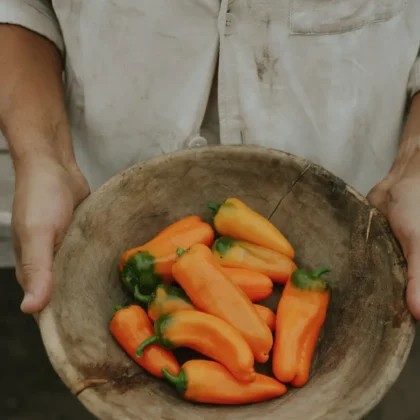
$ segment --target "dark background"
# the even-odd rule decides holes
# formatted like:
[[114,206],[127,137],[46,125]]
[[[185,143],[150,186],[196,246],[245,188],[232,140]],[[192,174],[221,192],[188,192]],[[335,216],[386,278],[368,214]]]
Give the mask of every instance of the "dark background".
[[[53,369],[45,352],[36,323],[32,317],[22,314],[19,309],[22,296],[22,292],[15,279],[13,270],[0,270],[0,276],[3,292],[0,297],[0,420],[94,420],[93,416],[73,397],[61,381]],[[420,420],[420,336],[417,335],[410,357],[400,378],[379,406],[364,419],[367,420]]]

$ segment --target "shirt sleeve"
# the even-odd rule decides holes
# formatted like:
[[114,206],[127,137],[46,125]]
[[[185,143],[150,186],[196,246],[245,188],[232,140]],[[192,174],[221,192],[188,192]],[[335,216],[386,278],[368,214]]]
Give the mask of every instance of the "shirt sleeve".
[[408,84],[408,91],[411,98],[415,95],[420,92],[420,54],[419,54],[411,70],[411,71]]
[[13,24],[21,26],[45,37],[54,43],[62,53],[64,50],[64,44],[60,29],[50,0],[0,0],[0,23]]

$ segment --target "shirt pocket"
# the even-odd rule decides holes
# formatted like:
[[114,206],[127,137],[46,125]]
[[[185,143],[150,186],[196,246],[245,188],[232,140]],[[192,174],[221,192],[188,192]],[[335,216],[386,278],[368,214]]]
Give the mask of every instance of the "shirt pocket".
[[321,35],[336,34],[354,31],[370,24],[386,21],[391,19],[400,13],[406,5],[406,0],[290,0],[290,33],[297,35]]

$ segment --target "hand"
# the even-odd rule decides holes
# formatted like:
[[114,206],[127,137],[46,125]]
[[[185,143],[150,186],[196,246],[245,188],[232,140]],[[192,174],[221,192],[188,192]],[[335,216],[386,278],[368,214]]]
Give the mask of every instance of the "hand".
[[59,248],[72,217],[73,210],[89,193],[89,187],[83,175],[75,164],[70,167],[65,167],[51,158],[37,158],[15,164],[16,178],[16,184],[12,217],[12,233],[16,262],[16,276],[25,293],[21,306],[21,310],[26,313],[35,313],[40,311],[47,305],[52,291],[53,279],[52,271],[54,254]]
[[369,202],[387,217],[395,236],[402,246],[404,254],[408,264],[408,284],[406,298],[409,309],[416,319],[420,321],[420,174],[411,174],[407,177],[400,177],[391,173],[369,193],[368,198]]

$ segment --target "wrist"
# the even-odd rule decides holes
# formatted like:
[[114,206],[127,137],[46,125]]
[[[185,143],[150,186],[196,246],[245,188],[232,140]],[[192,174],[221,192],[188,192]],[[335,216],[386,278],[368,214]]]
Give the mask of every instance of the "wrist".
[[38,167],[45,165],[55,164],[64,168],[69,168],[75,165],[77,166],[75,160],[74,155],[70,154],[66,156],[62,153],[59,153],[51,147],[40,145],[36,146],[32,145],[25,150],[15,153],[11,152],[11,155],[16,172],[21,172],[26,169]]
[[54,163],[63,167],[69,170],[73,170],[77,167],[69,131],[67,125],[63,127],[51,127],[49,134],[32,132],[28,135],[25,133],[6,133],[9,145],[11,157],[16,171],[20,171],[21,168],[33,167],[42,164],[42,162],[49,163]]
[[420,135],[417,135],[404,139],[400,146],[397,156],[389,173],[387,179],[390,184],[395,184],[408,179],[420,177]]
[[62,188],[70,192],[73,198],[75,206],[88,196],[90,192],[89,184],[77,164],[74,160],[63,163],[57,156],[46,151],[37,153],[29,153],[15,162],[15,194],[22,189],[26,191],[28,183],[33,186],[47,186],[49,182],[53,179],[55,184],[60,184]]
[[[420,146],[417,146],[416,149],[413,149],[410,155],[401,166],[398,179],[400,181],[407,179],[416,178],[420,177]],[[420,135],[419,140],[420,142]]]

